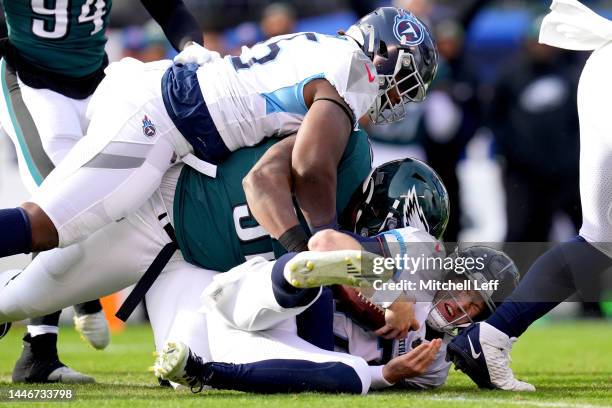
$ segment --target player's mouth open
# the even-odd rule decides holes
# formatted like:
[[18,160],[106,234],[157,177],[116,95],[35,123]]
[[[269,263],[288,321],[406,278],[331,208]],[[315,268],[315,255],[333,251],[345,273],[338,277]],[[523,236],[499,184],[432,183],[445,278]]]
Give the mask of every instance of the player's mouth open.
[[449,303],[444,303],[444,307],[446,311],[449,318],[452,318],[454,315],[454,310]]

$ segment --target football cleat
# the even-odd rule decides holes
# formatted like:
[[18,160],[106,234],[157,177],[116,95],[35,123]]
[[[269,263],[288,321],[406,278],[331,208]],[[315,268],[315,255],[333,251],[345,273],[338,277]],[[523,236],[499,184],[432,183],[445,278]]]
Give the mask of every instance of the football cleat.
[[56,346],[57,334],[45,334],[33,337],[27,333],[23,340],[23,351],[13,370],[12,379],[14,383],[54,383],[77,384],[95,383],[94,378],[81,373],[66,366],[58,358]]
[[0,326],[0,339],[2,339],[9,332],[11,327],[11,323],[9,322],[5,323],[1,323]]
[[284,276],[291,285],[297,288],[309,288],[339,284],[360,287],[370,287],[375,279],[385,281],[391,278],[394,270],[381,267],[375,268],[377,258],[381,258],[374,254],[359,250],[341,250],[324,252],[308,251],[299,253],[286,264],[284,270]]
[[96,349],[101,350],[107,347],[110,342],[110,336],[108,324],[106,319],[104,313],[102,311],[90,314],[76,315],[73,317],[75,328],[80,335],[82,339]]
[[531,384],[516,379],[510,367],[510,358],[509,354],[516,338],[512,338],[485,322],[473,324],[458,334],[447,346],[447,359],[453,362],[456,368],[469,376],[480,388],[497,389],[512,391],[535,391],[535,387]]
[[72,384],[86,384],[95,383],[94,378],[81,373],[69,367],[63,365],[50,373],[46,380],[49,382],[55,383]]
[[172,342],[168,341],[157,357],[152,370],[158,379],[167,380],[190,388],[193,393],[201,392],[205,387],[208,376],[206,374],[206,364],[202,358],[192,353],[189,347],[181,342]]

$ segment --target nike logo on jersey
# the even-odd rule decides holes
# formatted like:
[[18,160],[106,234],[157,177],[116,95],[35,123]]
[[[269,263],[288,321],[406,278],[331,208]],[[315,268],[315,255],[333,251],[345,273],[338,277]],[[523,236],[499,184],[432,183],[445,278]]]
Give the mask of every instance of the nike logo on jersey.
[[470,347],[472,356],[474,359],[478,359],[480,357],[481,353],[482,352],[476,353],[473,345],[471,341],[471,339],[468,334],[468,340]]
[[370,83],[374,82],[375,78],[374,74],[373,76],[370,69],[367,63],[365,65],[368,76],[368,79]]

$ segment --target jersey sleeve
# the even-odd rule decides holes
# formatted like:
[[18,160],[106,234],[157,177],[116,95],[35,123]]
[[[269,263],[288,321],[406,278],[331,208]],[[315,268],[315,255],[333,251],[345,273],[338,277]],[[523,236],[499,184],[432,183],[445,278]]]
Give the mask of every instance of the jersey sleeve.
[[162,1],[154,0],[141,0],[142,4],[153,18],[160,26],[173,47],[177,51],[181,51],[187,42],[192,41],[202,45],[203,34],[195,18],[186,7],[182,0],[166,0]]
[[[324,73],[325,78],[331,83],[353,112],[355,123],[366,113],[373,104],[378,94],[378,82],[376,79],[376,70],[372,62],[357,48],[343,44],[343,47],[338,47],[339,51],[334,55],[330,55],[326,59],[330,63]],[[347,40],[337,40],[344,42]],[[329,50],[330,54],[334,51]]]
[[372,301],[386,308],[403,293],[409,299],[417,301],[430,301],[434,295],[433,291],[421,290],[420,282],[431,280],[442,280],[443,270],[439,267],[442,262],[434,260],[445,257],[445,251],[443,245],[436,239],[425,231],[412,227],[406,227],[384,232],[379,235],[384,248],[385,256],[400,260],[399,268],[393,277],[393,281],[402,283],[413,282],[415,290],[389,289],[375,291]]

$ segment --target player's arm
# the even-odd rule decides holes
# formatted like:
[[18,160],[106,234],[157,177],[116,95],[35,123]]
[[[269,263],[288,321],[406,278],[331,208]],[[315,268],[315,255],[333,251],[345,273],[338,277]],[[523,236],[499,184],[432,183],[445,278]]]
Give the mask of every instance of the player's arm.
[[261,226],[273,237],[279,240],[287,250],[297,252],[306,249],[306,235],[299,223],[294,207],[292,196],[291,161],[291,157],[296,137],[290,135],[270,148],[266,152],[244,178],[242,184],[250,211]]
[[[388,362],[382,369],[382,376],[389,385],[404,381],[404,382],[416,379],[420,376],[425,375],[432,364],[435,360],[442,343],[441,339],[434,339],[433,341],[426,343],[420,345],[406,354],[397,357]],[[418,388],[428,388],[424,383]],[[412,384],[416,386],[416,381]]]
[[201,45],[203,38],[202,31],[199,26],[194,17],[184,4],[182,0],[141,0],[143,5],[156,22],[160,25],[169,41],[176,50],[180,51],[193,42]]
[[336,223],[336,197],[337,167],[344,151],[354,124],[354,120],[352,112],[335,88],[327,80],[319,79],[309,82],[304,88],[304,101],[309,109],[298,131],[296,140],[291,159],[291,170],[294,186],[294,193],[300,208],[310,226],[315,228]]

